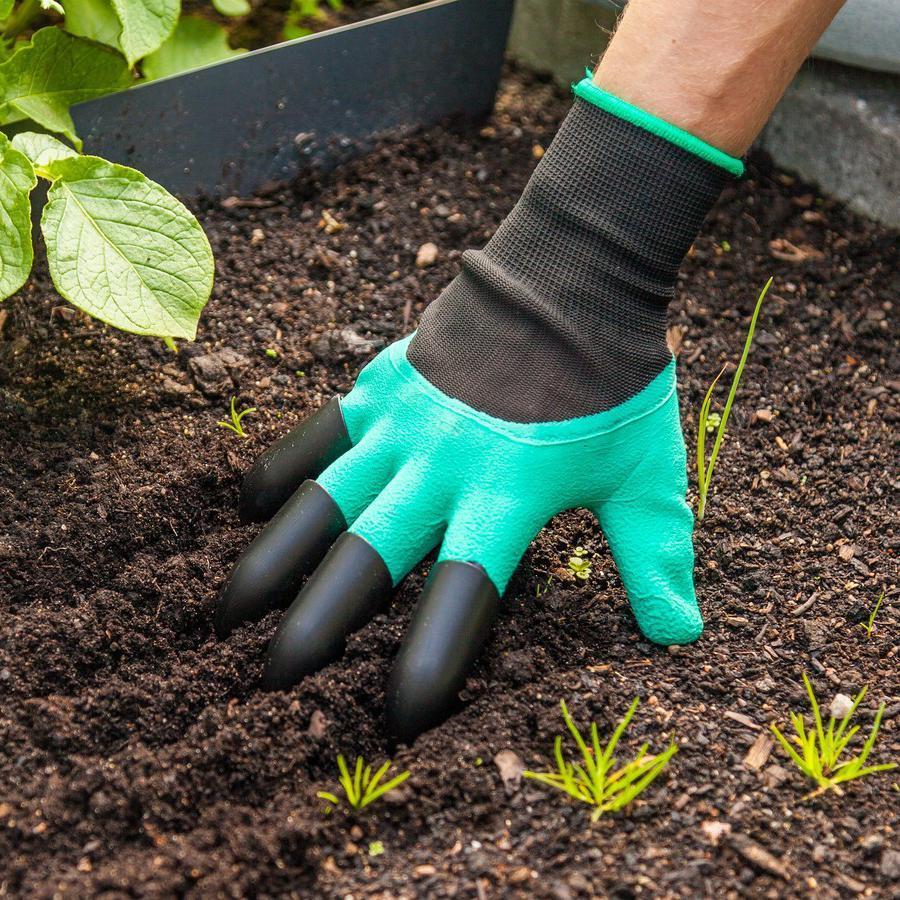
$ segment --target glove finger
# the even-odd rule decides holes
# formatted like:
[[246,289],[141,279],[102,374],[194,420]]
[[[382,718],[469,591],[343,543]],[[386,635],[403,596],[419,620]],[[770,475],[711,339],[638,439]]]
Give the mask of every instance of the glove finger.
[[411,744],[418,735],[443,721],[458,704],[458,695],[465,683],[466,677],[487,639],[499,605],[499,594],[482,567],[474,563],[449,560],[435,564],[421,596],[393,668],[386,695],[386,715],[388,732],[394,740]]
[[314,478],[336,459],[351,448],[351,443],[338,398],[334,398],[269,447],[259,458],[244,478],[240,494],[239,511],[243,521],[264,521],[269,519],[294,493],[305,480]]
[[215,630],[220,637],[226,637],[239,623],[260,618],[273,608],[286,605],[296,594],[305,577],[321,559],[334,540],[347,527],[341,510],[327,492],[315,482],[307,481],[294,494],[262,530],[239,558],[219,598],[215,618]]
[[673,490],[651,490],[639,498],[625,502],[608,501],[596,511],[612,552],[639,627],[646,637],[656,643],[666,645],[691,643],[702,634],[703,622],[696,600],[693,581],[693,516],[683,497]]
[[476,562],[483,567],[501,595],[532,540],[558,510],[532,504],[527,497],[507,497],[495,494],[488,489],[471,494],[459,505],[449,524],[442,544],[439,561],[450,560]]
[[282,619],[270,644],[262,681],[264,689],[284,690],[338,658],[343,652],[347,635],[361,627],[385,605],[392,588],[390,574],[380,555],[367,541],[355,534],[347,533],[341,535],[304,586]]
[[549,516],[518,501],[487,494],[471,495],[457,510],[446,531],[439,559],[433,568],[395,662],[387,694],[387,718],[389,733],[396,739],[410,744],[419,734],[443,721],[459,704],[458,693],[487,639],[498,609],[501,593],[529,544]]
[[447,504],[440,486],[413,461],[407,461],[379,494],[352,522],[349,531],[364,538],[379,551],[390,573],[395,585],[439,543],[445,527]]
[[339,657],[343,652],[347,635],[361,627],[383,608],[394,586],[439,540],[443,525],[439,511],[441,505],[436,492],[430,492],[413,466],[407,465],[398,472],[337,542],[303,588],[281,622],[270,646],[262,683],[270,689],[285,689]]

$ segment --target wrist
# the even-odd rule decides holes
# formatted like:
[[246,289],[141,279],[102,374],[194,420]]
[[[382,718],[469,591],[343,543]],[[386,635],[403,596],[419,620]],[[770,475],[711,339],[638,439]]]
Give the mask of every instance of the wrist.
[[[600,87],[591,77],[587,76],[573,86],[574,93],[587,102],[619,118],[629,122],[722,169],[732,176],[739,177],[744,174],[744,165],[741,159],[706,141],[696,133],[699,129],[691,130],[661,118],[642,106],[636,105]],[[700,118],[684,115],[679,117],[680,123],[689,125],[693,122],[699,122]]]

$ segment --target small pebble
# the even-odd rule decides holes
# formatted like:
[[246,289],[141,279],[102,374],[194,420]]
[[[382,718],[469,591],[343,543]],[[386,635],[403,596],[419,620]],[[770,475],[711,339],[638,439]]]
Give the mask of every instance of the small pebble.
[[416,266],[419,268],[425,268],[435,264],[439,255],[439,249],[434,243],[428,242],[419,247],[416,257]]
[[854,704],[852,698],[847,695],[842,693],[837,693],[832,701],[829,709],[830,715],[836,719],[843,719],[849,712]]

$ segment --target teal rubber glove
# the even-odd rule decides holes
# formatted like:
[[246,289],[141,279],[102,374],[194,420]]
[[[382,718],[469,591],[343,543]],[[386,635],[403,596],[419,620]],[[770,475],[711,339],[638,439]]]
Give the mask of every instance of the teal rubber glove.
[[381,555],[395,585],[434,548],[441,546],[439,559],[478,563],[501,595],[523,554],[540,529],[558,512],[584,506],[595,513],[607,538],[638,624],[649,640],[665,645],[689,643],[701,635],[702,622],[693,587],[692,514],[686,503],[686,457],[677,404],[674,360],[639,394],[610,411],[563,422],[509,423],[479,412],[437,390],[411,366],[405,355],[410,338],[388,347],[362,371],[353,390],[340,403],[353,448],[330,465],[317,480],[338,505],[351,532],[365,539]]
[[447,716],[488,635],[506,585],[532,539],[555,514],[577,506],[593,509],[607,538],[640,629],[656,644],[683,644],[697,639],[703,628],[693,586],[692,514],[685,501],[686,461],[677,403],[674,359],[641,392],[611,410],[561,422],[511,423],[478,411],[433,387],[408,361],[409,338],[391,345],[364,368],[350,394],[327,405],[271,448],[245,478],[241,509],[248,520],[275,516],[240,558],[220,600],[216,629],[224,636],[236,625],[293,600],[271,642],[263,682],[268,688],[284,690],[341,655],[346,637],[381,610],[395,585],[433,549],[441,548],[396,660],[387,692],[387,718],[390,735],[408,742]]
[[483,250],[464,252],[460,274],[428,308],[416,333],[384,350],[363,370],[350,394],[327,405],[267,451],[244,479],[241,508],[247,520],[272,519],[240,558],[220,599],[215,624],[220,635],[274,607],[289,606],[270,645],[262,683],[283,690],[341,655],[347,634],[373,618],[396,586],[431,550],[440,549],[392,670],[386,701],[389,732],[407,741],[446,716],[485,640],[510,577],[533,538],[556,513],[582,506],[594,511],[608,540],[640,630],[656,644],[685,644],[703,631],[693,587],[692,515],[686,504],[686,457],[675,389],[675,363],[666,345],[666,307],[672,296],[679,264],[737,160],[599,90],[588,80],[575,88],[578,99],[514,209]]

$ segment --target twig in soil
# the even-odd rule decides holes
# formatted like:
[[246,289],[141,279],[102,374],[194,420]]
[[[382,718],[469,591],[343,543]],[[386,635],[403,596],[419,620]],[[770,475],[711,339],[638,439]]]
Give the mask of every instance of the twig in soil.
[[793,616],[797,616],[801,615],[809,609],[815,602],[818,597],[818,592],[814,592],[806,601],[794,609],[790,610],[789,614]]
[[592,723],[590,730],[591,745],[589,746],[573,721],[564,701],[560,704],[564,720],[582,756],[583,764],[568,762],[563,757],[561,735],[555,739],[554,752],[557,765],[557,772],[523,772],[525,776],[562,791],[575,799],[595,807],[591,817],[596,822],[604,812],[614,812],[630,804],[662,771],[678,749],[674,741],[659,755],[648,754],[649,743],[642,746],[633,760],[618,768],[613,753],[618,742],[636,711],[639,701],[636,697],[605,747],[600,745],[596,723]]
[[[726,370],[724,366],[713,381],[705,396],[699,413],[697,443],[698,510],[697,515],[698,524],[703,521],[709,488],[717,459],[725,434],[730,413],[750,350],[761,306],[773,282],[773,277],[769,277],[757,300],[743,348],[743,352],[734,375],[728,397],[722,415],[710,412],[713,392],[719,380]],[[716,435],[714,443],[708,462],[706,458],[706,434],[716,429]]]
[[245,416],[251,413],[255,413],[257,409],[253,407],[237,412],[235,407],[236,397],[231,397],[230,410],[231,421],[227,421],[223,420],[216,423],[218,426],[223,427],[234,432],[239,437],[246,438],[250,435],[243,429],[242,420]]
[[858,724],[848,728],[849,722],[868,691],[867,685],[859,692],[845,716],[839,722],[831,715],[826,729],[823,724],[820,709],[809,679],[804,672],[803,679],[812,708],[815,728],[811,731],[806,730],[802,715],[791,712],[790,717],[796,733],[793,740],[801,752],[797,751],[773,723],[769,726],[784,750],[801,771],[817,783],[818,787],[806,799],[814,797],[828,790],[833,790],[840,795],[844,795],[839,784],[864,776],[896,768],[896,762],[865,767],[866,762],[873,748],[886,706],[881,704],[875,716],[872,729],[859,754],[842,762],[840,760],[849,743],[859,730]]
[[885,598],[885,589],[881,593],[866,623],[860,623],[860,627],[865,631],[867,639],[871,639],[872,634],[875,628],[875,620],[882,605]]
[[[339,780],[350,806],[355,809],[362,809],[401,784],[411,775],[408,769],[385,783],[380,782],[391,766],[391,760],[386,761],[373,775],[371,766],[365,764],[362,757],[357,757],[354,772],[352,776],[342,755],[338,755],[337,762],[340,773]],[[337,806],[341,803],[338,796],[330,792],[320,791],[317,796]]]

